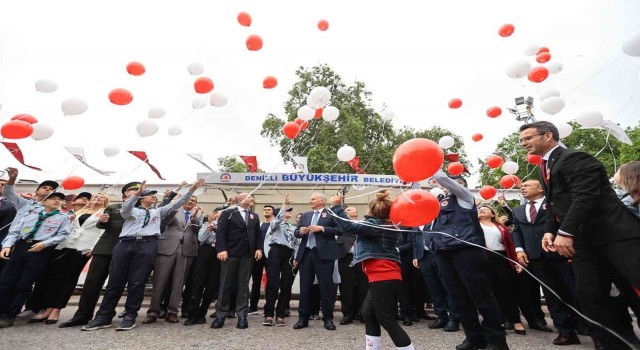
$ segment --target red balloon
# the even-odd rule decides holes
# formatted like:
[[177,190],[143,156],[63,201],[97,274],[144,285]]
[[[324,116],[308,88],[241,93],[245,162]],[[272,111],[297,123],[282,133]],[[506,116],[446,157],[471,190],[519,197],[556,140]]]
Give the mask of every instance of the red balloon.
[[540,165],[542,161],[542,157],[538,155],[532,154],[527,154],[527,160],[530,164],[535,165]]
[[495,106],[489,108],[486,113],[488,117],[493,118],[495,118],[501,115],[502,113],[502,111],[500,107]]
[[543,81],[548,77],[549,73],[548,69],[545,67],[541,66],[537,66],[537,67],[532,68],[528,74],[528,79],[533,82],[535,83],[539,83]]
[[67,190],[73,190],[81,188],[84,184],[84,180],[82,177],[76,176],[70,176],[68,177],[62,181],[62,187]]
[[464,171],[464,165],[459,162],[453,162],[448,165],[447,169],[449,173],[450,174],[454,176],[459,175]]
[[551,57],[550,53],[546,52],[542,52],[538,54],[537,53],[536,60],[539,63],[544,63],[548,62],[551,58]]
[[458,98],[452,98],[448,103],[449,108],[454,109],[460,108],[462,105],[462,100]]
[[427,224],[433,221],[439,213],[440,207],[438,199],[428,191],[420,189],[413,189],[397,195],[392,202],[390,213],[390,220],[394,223],[398,225],[413,227]]
[[504,175],[499,182],[501,187],[506,188],[512,188],[517,185],[521,184],[521,180],[515,175]]
[[205,77],[200,77],[195,80],[194,84],[194,88],[197,93],[201,94],[205,94],[210,92],[214,89],[214,85],[213,81],[209,78]]
[[33,132],[33,128],[31,124],[25,121],[19,120],[12,120],[2,125],[0,130],[0,134],[5,138],[10,139],[22,139],[30,136]]
[[241,26],[249,27],[252,23],[252,19],[250,15],[246,12],[240,12],[237,16],[237,20],[239,24],[243,25]]
[[257,51],[261,49],[263,45],[263,41],[261,37],[257,35],[251,35],[247,38],[246,42],[246,46],[248,50],[253,51]]
[[537,52],[536,54],[541,54],[539,53],[547,52],[547,53],[549,52],[549,48],[545,47],[540,47]]
[[329,27],[329,24],[327,20],[322,19],[322,20],[319,21],[317,25],[318,29],[322,31],[326,31]]
[[30,124],[34,124],[38,122],[38,121],[34,116],[27,114],[17,114],[10,119],[13,120],[18,120],[26,122]]
[[422,138],[414,138],[403,143],[396,149],[392,160],[394,169],[397,175],[405,182],[418,182],[426,179],[432,176],[442,167],[444,159],[444,155],[442,150],[436,142]]
[[483,135],[481,133],[477,133],[472,135],[472,139],[474,142],[478,142],[482,140],[483,139]]
[[301,130],[301,126],[299,125],[295,122],[287,122],[283,127],[283,132],[287,138],[292,139],[293,139],[299,134]]
[[276,87],[278,82],[276,78],[272,76],[267,76],[263,81],[263,88],[268,89],[270,89]]
[[297,118],[293,121],[298,125],[299,125],[301,131],[304,131],[309,126],[309,122],[301,119],[299,118]]
[[145,69],[144,65],[142,63],[134,61],[129,63],[126,67],[127,72],[131,75],[138,76],[140,76],[144,74],[146,70]]
[[132,102],[133,98],[132,94],[127,90],[125,89],[120,88],[112,90],[111,90],[109,94],[109,99],[113,104],[120,105],[126,105]]
[[515,28],[513,24],[504,24],[499,28],[498,33],[501,37],[507,37],[513,34],[515,30]]
[[479,190],[480,195],[483,199],[488,200],[494,197],[497,193],[497,191],[495,187],[488,185],[484,185],[486,186],[481,187],[480,192]]
[[497,155],[491,155],[491,156],[487,158],[486,164],[492,169],[495,169],[501,166],[504,161],[503,158]]
[[323,108],[319,108],[315,110],[315,114],[314,117],[315,119],[319,119],[322,118]]

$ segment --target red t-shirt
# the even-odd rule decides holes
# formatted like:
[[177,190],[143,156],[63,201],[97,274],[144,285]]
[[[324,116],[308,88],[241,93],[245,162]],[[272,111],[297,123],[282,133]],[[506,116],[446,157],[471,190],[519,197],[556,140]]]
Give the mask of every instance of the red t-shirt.
[[382,259],[367,259],[362,262],[362,269],[368,278],[369,282],[374,282],[390,280],[402,280],[401,273],[401,269],[400,265],[396,262],[390,260]]

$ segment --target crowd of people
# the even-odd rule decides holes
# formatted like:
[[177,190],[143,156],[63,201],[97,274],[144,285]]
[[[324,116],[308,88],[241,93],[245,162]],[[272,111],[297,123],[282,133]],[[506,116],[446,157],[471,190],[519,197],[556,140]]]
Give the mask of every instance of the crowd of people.
[[[164,320],[169,323],[205,324],[212,303],[216,301],[211,328],[222,329],[229,318],[236,318],[236,328],[248,329],[247,316],[258,314],[263,271],[267,276],[263,308],[263,326],[286,326],[295,276],[300,282],[298,317],[292,328],[299,330],[308,327],[311,319],[322,319],[325,330],[335,330],[334,313],[339,288],[341,326],[359,321],[365,324],[365,349],[381,349],[381,328],[387,332],[397,349],[414,349],[414,344],[399,322],[406,326],[429,319],[428,328],[451,332],[464,331],[465,338],[456,350],[507,349],[506,331],[525,337],[528,329],[543,332],[557,332],[556,346],[580,344],[579,334],[593,338],[596,349],[616,349],[639,345],[628,309],[640,315],[640,160],[622,165],[613,178],[619,192],[615,192],[601,163],[586,153],[563,148],[558,143],[558,131],[551,123],[538,122],[522,126],[519,143],[530,153],[542,156],[540,180],[528,180],[521,184],[522,202],[511,208],[502,196],[497,203],[476,201],[464,178],[438,171],[429,182],[442,190],[439,213],[434,221],[419,227],[395,226],[390,220],[392,200],[387,189],[375,194],[363,219],[354,207],[344,206],[344,197],[313,193],[309,200],[310,210],[293,216],[290,196],[285,196],[280,206],[264,205],[262,215],[255,212],[254,198],[243,192],[209,213],[203,213],[193,192],[205,183],[200,179],[181,196],[178,189],[166,192],[160,203],[156,191],[146,189],[146,182],[132,182],[122,186],[122,203],[112,204],[104,193],[80,193],[72,199],[57,191],[58,183],[48,180],[38,185],[32,198],[24,198],[15,191],[18,169],[7,168],[8,179],[0,180],[0,328],[11,327],[23,309],[34,313],[27,323],[59,324],[59,328],[78,327],[86,332],[111,327],[118,303],[126,286],[126,302],[117,331],[133,330],[144,298],[146,282],[152,277],[152,297],[142,325]],[[59,320],[86,264],[90,263],[75,314],[68,320]],[[541,286],[554,328],[547,324],[541,304]],[[104,286],[104,298],[97,305]],[[431,307],[436,316],[426,314]]]

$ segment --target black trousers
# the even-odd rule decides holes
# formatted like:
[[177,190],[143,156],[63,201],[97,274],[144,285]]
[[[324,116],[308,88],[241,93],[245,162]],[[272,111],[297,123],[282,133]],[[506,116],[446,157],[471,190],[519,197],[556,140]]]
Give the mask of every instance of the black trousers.
[[343,257],[338,260],[338,267],[341,279],[340,288],[341,311],[344,317],[354,317],[359,315],[361,307],[369,287],[368,279],[362,270],[361,263],[350,266],[353,259],[353,254],[348,253]]
[[402,288],[399,297],[401,316],[404,318],[414,318],[425,312],[424,309],[424,305],[426,301],[426,288],[420,271],[414,267],[412,262],[413,258],[412,253],[410,254],[401,254]]
[[[600,323],[610,328],[614,327],[615,323],[610,308],[609,294],[612,280],[617,270],[631,285],[640,286],[640,251],[640,239],[629,239],[631,240],[618,241],[600,246],[590,246],[585,243],[575,244],[575,254],[572,261],[576,279],[576,286],[578,301],[585,314]],[[618,348],[622,346],[617,339],[604,330],[595,327],[591,330],[593,335],[601,337],[606,345],[612,348]]]
[[49,256],[55,247],[48,247],[39,252],[28,252],[32,245],[38,243],[38,241],[31,241],[28,243],[20,238],[16,243],[10,257],[0,275],[0,318],[15,318],[20,312],[32,291],[34,282],[46,272]]
[[445,283],[441,275],[440,270],[437,264],[436,257],[434,253],[430,251],[425,251],[422,258],[419,261],[419,269],[434,306],[434,311],[438,318],[460,322],[460,318],[456,311],[453,301],[450,294],[445,287]]
[[[487,253],[479,248],[470,247],[451,250],[438,250],[436,254],[437,262],[460,317],[467,339],[478,346],[483,347],[486,343],[499,344],[506,342],[506,334],[502,325],[500,309],[493,293],[493,289],[487,275],[488,263]],[[483,318],[482,325],[478,320],[478,311]]]
[[252,286],[251,285],[250,301],[249,305],[251,309],[255,309],[257,310],[260,297],[260,292],[262,281],[263,274],[267,258],[263,257],[264,258],[258,261],[254,261],[251,274]]
[[213,300],[217,298],[220,285],[220,278],[221,264],[216,255],[216,249],[209,244],[200,246],[198,252],[194,266],[192,290],[190,296],[188,313],[190,318],[205,317]]
[[373,336],[381,336],[381,326],[386,330],[396,347],[405,347],[411,345],[411,340],[407,334],[398,323],[395,317],[397,312],[397,306],[396,302],[402,287],[402,282],[399,280],[389,280],[370,283],[368,292],[363,302],[361,312],[365,325],[366,335]]
[[30,310],[34,312],[38,312],[43,310],[46,308],[45,301],[48,289],[48,284],[49,280],[48,276],[52,264],[62,253],[62,251],[54,249],[56,248],[52,246],[52,250],[48,257],[48,260],[46,264],[45,272],[36,280],[31,293],[29,296],[25,305],[25,310]]
[[294,277],[290,263],[289,263],[292,256],[293,250],[286,246],[277,244],[272,244],[269,252],[269,256],[266,265],[267,276],[266,297],[266,302],[264,307],[265,317],[274,317],[274,309],[277,299],[277,306],[275,309],[275,316],[279,318],[284,318],[286,309],[289,304],[291,296],[291,288],[286,288],[292,285]]
[[237,293],[235,299],[235,313],[239,318],[243,318],[247,317],[249,296],[249,279],[251,278],[252,266],[254,258],[252,254],[248,253],[241,257],[231,257],[221,263],[220,286],[218,296],[218,300],[216,308],[216,314],[218,318],[225,318],[227,314],[231,311],[231,300],[234,284],[237,286]]
[[96,317],[107,317],[111,319],[116,315],[115,309],[126,285],[127,288],[127,296],[125,304],[125,318],[136,318],[144,297],[145,285],[148,278],[153,267],[157,251],[157,240],[155,236],[152,236],[137,240],[120,240],[115,246],[112,253],[112,259],[109,272],[109,279],[104,296]]
[[311,295],[314,281],[314,277],[318,277],[318,283],[320,291],[322,313],[325,320],[333,320],[333,310],[335,306],[335,297],[333,281],[333,273],[335,260],[321,260],[317,253],[317,248],[310,249],[304,247],[305,251],[299,268],[300,278],[300,291],[299,314],[300,318],[307,321],[311,315]]
[[92,319],[96,305],[100,296],[100,293],[109,274],[109,268],[111,261],[111,255],[93,255],[89,266],[89,270],[85,279],[77,310],[76,311],[73,317],[75,319],[88,321]]
[[[503,320],[507,320],[512,323],[521,323],[520,314],[517,297],[517,283],[515,270],[510,266],[509,261],[505,260],[506,252],[502,251],[487,252],[488,262],[489,261],[487,273],[493,287],[493,291],[500,308]],[[496,253],[501,255],[496,255]]]
[[186,275],[184,288],[182,294],[182,300],[181,309],[183,314],[188,314],[188,310],[191,308],[189,304],[191,299],[191,295],[193,290],[193,279],[195,268],[195,264],[191,263]]
[[84,267],[90,258],[86,255],[83,255],[80,251],[65,248],[59,251],[60,253],[56,259],[52,261],[48,275],[48,290],[45,298],[44,305],[47,308],[53,308],[60,309],[65,308],[76,287],[78,279]]

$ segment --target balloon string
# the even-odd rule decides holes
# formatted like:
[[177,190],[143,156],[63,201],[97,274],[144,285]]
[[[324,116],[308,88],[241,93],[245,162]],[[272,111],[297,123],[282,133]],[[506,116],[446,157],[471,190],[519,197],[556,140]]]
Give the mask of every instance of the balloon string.
[[404,191],[403,187],[400,187],[401,192],[404,197],[412,204],[417,204],[409,198]]
[[[380,147],[376,147],[374,150],[374,151],[369,160],[362,169],[365,172],[368,166],[373,160],[377,154],[378,148]],[[384,137],[384,133],[386,125],[386,120],[383,119],[382,130],[380,133],[380,136],[379,141],[377,146],[379,146],[379,144],[381,144]]]
[[[506,257],[501,254],[486,247],[460,239],[448,233],[437,231],[429,231],[427,232],[440,234],[456,240],[464,244],[483,249],[508,261],[519,267],[554,295],[554,296],[578,315],[591,323],[604,329],[627,345],[633,350],[633,345],[615,331],[590,318],[582,313],[576,308],[562,299],[558,293],[537,277],[524,266],[518,262]],[[396,228],[395,229],[387,228],[391,225],[378,225],[370,224],[365,221],[357,221],[343,218],[335,214],[331,209],[327,209],[330,214],[337,219],[369,227],[388,231],[416,233],[418,231],[412,230],[408,230]]]

